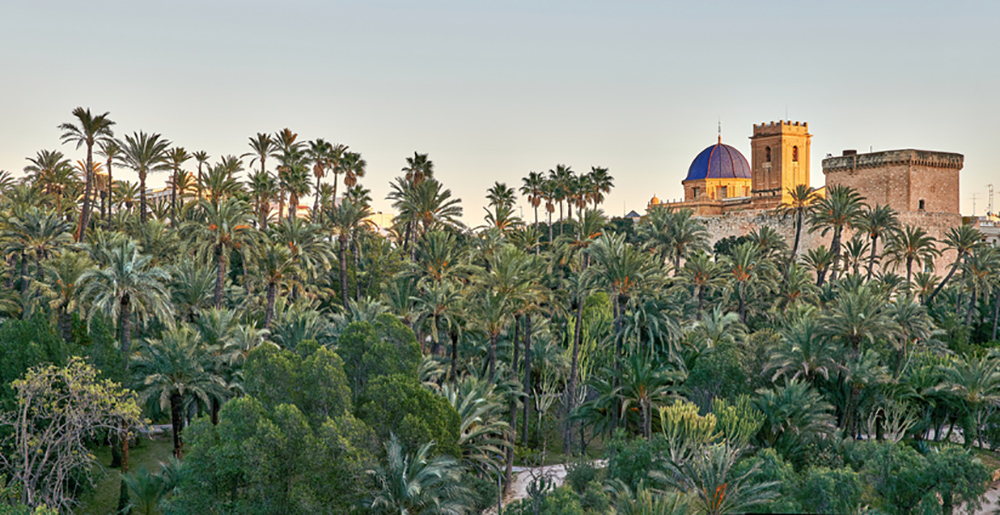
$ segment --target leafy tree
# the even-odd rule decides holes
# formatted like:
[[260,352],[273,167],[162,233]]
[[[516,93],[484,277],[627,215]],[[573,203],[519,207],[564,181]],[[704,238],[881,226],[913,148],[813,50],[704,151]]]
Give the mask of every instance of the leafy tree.
[[861,505],[864,488],[864,483],[858,473],[848,467],[833,469],[825,467],[814,467],[807,470],[803,475],[800,490],[796,493],[799,501],[804,509],[813,513],[856,513]]
[[342,361],[339,356],[326,348],[316,345],[311,349],[304,343],[294,351],[267,345],[260,346],[249,353],[244,368],[244,389],[248,395],[255,397],[269,410],[273,410],[280,404],[294,404],[315,426],[328,419],[335,419],[352,411],[350,392]]
[[99,144],[113,139],[113,132],[111,127],[116,123],[108,118],[108,112],[95,116],[87,109],[76,107],[72,113],[79,124],[63,123],[58,128],[63,131],[60,139],[65,143],[75,143],[77,148],[85,145],[87,149],[85,165],[85,187],[76,238],[77,243],[83,241],[86,228],[89,222],[91,205],[91,193],[94,189],[94,173],[93,148],[95,144]]
[[95,437],[110,432],[123,435],[141,423],[141,412],[132,393],[112,381],[98,378],[98,371],[75,356],[63,367],[53,365],[33,367],[20,379],[13,381],[12,386],[17,393],[17,410],[0,414],[0,427],[11,428],[5,443],[14,451],[0,453],[1,468],[21,490],[20,502],[28,506],[46,505],[69,511],[73,503],[72,492],[68,490],[72,480],[87,481],[95,459],[86,444]]
[[344,368],[356,400],[362,395],[370,382],[379,376],[388,375],[401,375],[416,379],[421,353],[415,335],[395,317],[384,314],[377,317],[374,324],[366,322],[353,322],[344,330],[338,341],[338,351],[344,360]]
[[462,456],[458,444],[461,426],[460,416],[447,400],[428,391],[416,379],[401,375],[377,376],[368,386],[358,408],[359,418],[373,428],[378,436],[384,440],[395,434],[407,449],[416,449],[424,442],[435,442],[436,449],[441,453],[456,457]]

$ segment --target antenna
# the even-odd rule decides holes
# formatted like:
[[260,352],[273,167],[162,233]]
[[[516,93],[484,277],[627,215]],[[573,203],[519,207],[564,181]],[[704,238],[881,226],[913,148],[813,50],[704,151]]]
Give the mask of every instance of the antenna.
[[976,216],[976,199],[977,201],[978,194],[974,193],[971,195],[971,199],[973,203],[973,211],[972,216]]
[[994,211],[993,203],[994,193],[993,185],[988,183],[988,210],[987,215],[993,215]]

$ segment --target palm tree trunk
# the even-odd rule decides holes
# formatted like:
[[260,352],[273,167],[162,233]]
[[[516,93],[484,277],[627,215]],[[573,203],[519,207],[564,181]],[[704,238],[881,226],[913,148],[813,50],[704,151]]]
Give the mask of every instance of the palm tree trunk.
[[23,250],[20,254],[20,280],[21,282],[20,287],[22,296],[26,296],[28,289],[28,270],[27,257]]
[[913,258],[907,258],[906,261],[907,277],[906,275],[907,281],[907,283],[909,287],[909,285],[911,281],[912,272],[912,268]]
[[225,275],[225,262],[224,255],[221,244],[217,244],[216,247],[217,274],[214,295],[214,303],[215,307],[221,309],[223,298],[223,290]]
[[831,267],[831,280],[836,280],[838,273],[838,267],[840,259],[841,235],[841,228],[837,227],[834,231],[833,237],[831,243],[831,250],[834,255]]
[[355,301],[360,303],[362,287],[361,289],[360,270],[360,261],[359,257],[360,251],[357,244],[357,237],[351,239],[351,252],[353,257],[354,265],[355,293]]
[[216,397],[211,398],[211,411],[210,420],[213,425],[218,425],[219,421],[219,414],[221,407],[221,401]]
[[276,283],[272,281],[267,284],[266,299],[267,304],[266,307],[264,328],[269,330],[274,311],[274,304],[276,296]]
[[997,296],[995,300],[994,312],[994,316],[991,341],[996,341],[997,337],[998,321],[1000,321],[1000,288],[998,287]]
[[87,147],[87,152],[85,176],[85,187],[78,229],[76,236],[76,243],[82,242],[85,234],[85,229],[89,221],[91,205],[90,197],[93,190],[93,174],[92,144],[88,142]]
[[[623,308],[622,304],[626,301],[625,296],[619,293],[613,296],[613,324],[615,343],[615,358],[614,363],[615,377],[613,380],[613,388],[617,389],[620,385],[618,379],[621,369],[621,359],[623,343]],[[615,405],[614,415],[612,419],[612,430],[617,428],[621,404],[620,398],[616,398]]]
[[[563,453],[568,455],[571,451],[573,437],[572,436],[573,425],[571,418],[576,397],[576,387],[579,365],[579,352],[582,336],[582,321],[585,299],[583,295],[579,293],[574,328],[573,347],[571,361],[571,367],[569,380],[566,392],[567,399],[565,403],[566,408],[564,420],[565,424],[563,443]],[[586,263],[586,255],[584,259]]]
[[341,234],[339,237],[339,250],[341,294],[344,310],[348,305],[348,292],[347,263],[346,259],[347,249],[347,239],[346,234]]
[[790,264],[795,262],[798,247],[800,242],[800,238],[801,230],[803,222],[803,209],[797,209],[796,214],[795,235],[793,245],[790,256],[789,263]]
[[449,329],[449,334],[451,341],[451,361],[450,378],[453,385],[457,385],[457,378],[458,344],[459,336],[457,331],[453,329]]
[[531,402],[529,402],[532,391],[531,348],[531,333],[532,327],[530,314],[525,314],[524,319],[525,326],[523,338],[524,344],[524,356],[523,361],[525,369],[524,371],[525,399],[523,410],[523,416],[524,424],[522,440],[524,446],[528,447],[529,430],[529,426]]
[[971,299],[969,308],[967,312],[966,318],[965,325],[970,328],[970,334],[971,332],[971,326],[973,314],[976,308],[977,302],[977,290],[974,284],[971,290]]
[[58,312],[58,321],[64,341],[69,342],[72,337],[72,329],[71,318],[66,309],[66,303],[64,302],[60,304]]
[[182,446],[181,435],[183,419],[183,415],[182,411],[183,405],[183,397],[178,393],[175,392],[170,395],[171,421],[173,441],[173,453],[176,458],[180,459],[182,456]]
[[131,331],[130,302],[128,295],[122,298],[120,305],[120,322],[122,330],[122,334],[121,349],[123,358],[125,362],[125,369],[128,370],[130,362]]
[[941,282],[932,292],[927,298],[924,305],[929,305],[935,296],[941,291],[951,278],[960,265],[963,258],[963,255],[958,255],[955,261],[952,265],[948,273]]
[[176,185],[177,179],[177,170],[175,169],[173,176],[171,179],[171,227],[176,227],[177,205],[176,206],[177,194],[177,189]]
[[113,189],[112,166],[112,160],[109,156],[107,163],[108,178],[107,193],[107,208],[105,221],[109,229],[110,229],[111,208],[113,200]]
[[871,239],[871,249],[869,262],[866,281],[870,281],[873,274],[874,260],[875,262],[877,245],[878,236],[874,235]]
[[147,205],[146,200],[146,175],[145,171],[139,171],[140,187],[140,222],[145,224],[146,220],[146,209]]
[[551,248],[554,236],[553,232],[552,221],[552,212],[548,210],[548,223],[549,243],[549,247]]
[[315,191],[316,193],[314,197],[314,204],[312,212],[314,219],[318,218],[319,210],[319,205],[320,193],[319,193],[321,177],[317,175],[316,182],[316,187]]
[[738,311],[740,322],[744,324],[746,323],[746,319],[745,288],[745,284],[741,281],[738,287],[738,298],[739,302],[738,307]]

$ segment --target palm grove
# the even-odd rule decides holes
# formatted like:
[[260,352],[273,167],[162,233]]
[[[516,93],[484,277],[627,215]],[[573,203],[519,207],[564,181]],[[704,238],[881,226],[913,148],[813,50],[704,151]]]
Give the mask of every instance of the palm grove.
[[[748,511],[926,513],[978,506],[991,472],[981,459],[1000,441],[1000,353],[993,350],[1000,311],[1000,257],[971,226],[954,227],[941,242],[845,188],[831,187],[824,198],[801,186],[782,209],[796,230],[792,244],[768,227],[709,246],[707,230],[690,212],[653,209],[640,222],[607,218],[599,208],[614,181],[606,168],[577,173],[567,166],[528,174],[516,190],[498,182],[488,189],[483,225],[464,227],[460,201],[437,179],[429,156],[414,152],[391,183],[389,198],[398,214],[387,237],[372,228],[365,159],[345,145],[303,140],[290,130],[255,134],[242,156],[189,152],[160,135],[141,131],[116,137],[110,115],[79,108],[60,129],[69,150],[85,156],[74,164],[61,150],[42,150],[30,159],[23,178],[0,175],[0,237],[4,258],[0,335],[1,502],[21,512],[74,511],[91,483],[95,448],[108,445],[122,476],[119,510],[146,513],[474,513],[496,502],[498,481],[506,489],[515,465],[569,462],[566,486],[535,480],[527,499],[506,507],[504,513],[731,513]],[[157,471],[129,469],[129,452],[150,422],[169,424],[174,457]],[[170,197],[153,203],[145,197],[148,174],[166,174]],[[827,234],[832,245],[801,251],[802,232]],[[939,277],[929,268],[944,250],[958,256]],[[514,215],[518,193],[530,202],[530,221]],[[139,184],[112,179],[122,167],[137,172]],[[315,200],[307,218],[297,207],[310,194]]]

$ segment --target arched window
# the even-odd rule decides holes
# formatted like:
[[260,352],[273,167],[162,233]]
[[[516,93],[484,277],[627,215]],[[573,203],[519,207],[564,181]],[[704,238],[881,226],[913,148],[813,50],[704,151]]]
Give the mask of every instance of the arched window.
[[765,162],[770,163],[771,161],[771,148],[768,146],[769,147],[765,147]]
[[798,148],[797,146],[793,146],[793,154],[792,158],[793,162],[797,162],[799,161],[799,157]]

